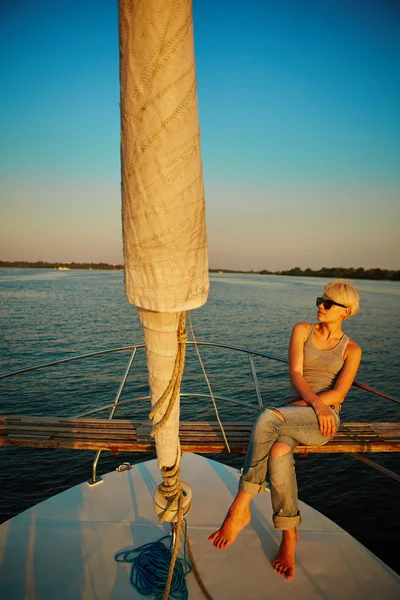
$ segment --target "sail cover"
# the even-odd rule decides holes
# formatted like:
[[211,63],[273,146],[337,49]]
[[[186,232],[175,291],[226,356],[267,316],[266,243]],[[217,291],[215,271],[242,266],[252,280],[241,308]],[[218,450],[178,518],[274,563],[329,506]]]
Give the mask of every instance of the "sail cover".
[[[125,290],[128,300],[137,307],[144,330],[152,403],[156,404],[170,382],[178,351],[177,328],[181,312],[200,307],[206,302],[209,288],[204,189],[202,173],[194,53],[192,6],[191,0],[120,0],[119,4],[122,209]],[[179,403],[156,438],[159,466],[170,466],[174,464],[179,447],[178,435]],[[162,419],[162,412],[155,420]]]

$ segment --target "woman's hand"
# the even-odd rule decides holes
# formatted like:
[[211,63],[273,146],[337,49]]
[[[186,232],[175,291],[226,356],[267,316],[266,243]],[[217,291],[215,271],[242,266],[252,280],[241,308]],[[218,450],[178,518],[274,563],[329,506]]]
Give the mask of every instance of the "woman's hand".
[[319,422],[321,434],[328,437],[333,436],[336,432],[337,427],[335,418],[331,411],[328,407],[324,405],[322,401],[319,402],[312,406],[317,416]]
[[[332,413],[322,401],[320,401],[312,406],[317,416],[320,426],[320,430],[323,435],[328,437],[334,435],[336,432],[337,427],[336,425],[336,421]],[[291,402],[289,406],[310,406],[302,399]]]

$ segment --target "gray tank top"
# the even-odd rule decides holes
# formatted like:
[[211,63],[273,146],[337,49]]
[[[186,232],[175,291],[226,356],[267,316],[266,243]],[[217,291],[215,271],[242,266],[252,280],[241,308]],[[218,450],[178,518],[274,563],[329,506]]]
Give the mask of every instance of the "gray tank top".
[[[337,345],[333,348],[328,350],[322,350],[315,347],[312,340],[313,334],[316,324],[312,324],[310,328],[307,338],[304,344],[304,354],[303,375],[306,381],[314,392],[318,392],[327,391],[333,388],[344,363],[344,356],[345,350],[350,338],[344,333]],[[288,393],[283,402],[287,402],[300,398],[299,394],[292,384],[289,389]]]

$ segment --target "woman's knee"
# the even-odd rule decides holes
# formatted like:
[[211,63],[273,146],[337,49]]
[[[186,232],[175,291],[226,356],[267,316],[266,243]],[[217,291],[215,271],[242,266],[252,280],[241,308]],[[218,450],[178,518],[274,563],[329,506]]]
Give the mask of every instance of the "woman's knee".
[[275,415],[272,409],[265,409],[259,416],[253,428],[253,436],[264,435],[268,431],[278,433],[280,429],[280,425],[284,423]]
[[270,409],[272,413],[278,417],[282,422],[285,422],[285,419],[281,412],[277,409],[273,407],[273,408]]
[[291,447],[288,443],[280,441],[276,441],[272,446],[270,452],[270,456],[273,458],[277,458],[283,456],[284,456],[292,451]]
[[273,423],[275,424],[280,421],[284,422],[284,419],[277,409],[272,408],[270,409],[268,408],[263,411],[259,416],[256,422],[256,425],[265,425],[269,423]]

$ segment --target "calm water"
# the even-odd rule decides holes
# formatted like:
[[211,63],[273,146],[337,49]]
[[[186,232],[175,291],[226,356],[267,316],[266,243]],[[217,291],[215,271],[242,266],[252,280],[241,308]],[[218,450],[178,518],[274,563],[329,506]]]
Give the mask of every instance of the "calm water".
[[[0,269],[0,372],[4,373],[23,367],[108,348],[117,348],[143,342],[136,310],[126,302],[122,272]],[[211,289],[207,305],[191,313],[197,339],[241,346],[285,357],[292,326],[297,321],[316,321],[315,297],[322,294],[325,279],[223,274],[211,276]],[[398,553],[389,552],[389,543],[400,536],[399,483],[348,456],[316,454],[306,459],[296,458],[300,498],[345,528],[394,569],[400,572]],[[122,352],[108,356],[88,359],[0,380],[0,413],[75,415],[113,402],[130,354]],[[55,451],[1,448],[0,453],[0,523],[49,496],[90,478],[94,453],[62,450]],[[361,312],[346,323],[344,329],[363,349],[364,356],[356,379],[398,397],[400,380],[398,338],[398,310],[400,299],[400,283],[395,282],[355,281],[361,295]],[[214,394],[237,397],[254,404],[256,400],[247,358],[202,348],[201,352]],[[344,403],[342,420],[399,420],[399,405],[353,389]],[[257,359],[256,364],[265,406],[273,405],[287,390],[287,370],[285,365]],[[139,352],[121,401],[148,393],[144,354]],[[188,351],[182,391],[207,391],[193,352]],[[185,400],[182,406],[182,418],[215,419],[211,403]],[[114,469],[126,459],[133,463],[147,459],[150,455],[121,455],[115,458],[103,452],[98,469],[100,474]],[[235,405],[220,405],[221,419],[234,420],[256,419],[256,411]],[[368,457],[396,472],[400,471],[396,454],[375,454]],[[148,407],[121,408],[116,416],[147,417]],[[240,468],[243,458],[215,456],[219,460]]]

